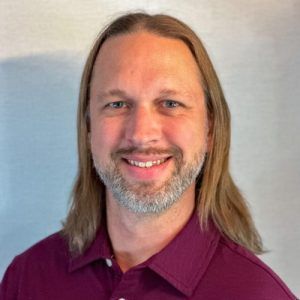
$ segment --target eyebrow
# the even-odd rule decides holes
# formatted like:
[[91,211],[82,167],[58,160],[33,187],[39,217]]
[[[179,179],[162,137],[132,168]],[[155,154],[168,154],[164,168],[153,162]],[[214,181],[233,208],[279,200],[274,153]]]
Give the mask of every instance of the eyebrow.
[[[97,98],[99,100],[104,99],[108,97],[119,97],[123,99],[129,100],[132,99],[126,92],[120,89],[114,89],[107,91],[98,93]],[[163,88],[165,89],[160,90],[159,95],[159,96],[155,98],[162,98],[166,97],[173,96],[180,94],[179,92],[173,89]]]
[[163,97],[174,96],[180,94],[179,92],[173,89],[169,89],[165,88],[165,89],[160,90],[159,97]]
[[125,91],[124,91],[120,89],[114,89],[104,92],[100,92],[97,96],[98,99],[101,99],[106,98],[111,96],[115,96],[123,98],[129,98]]

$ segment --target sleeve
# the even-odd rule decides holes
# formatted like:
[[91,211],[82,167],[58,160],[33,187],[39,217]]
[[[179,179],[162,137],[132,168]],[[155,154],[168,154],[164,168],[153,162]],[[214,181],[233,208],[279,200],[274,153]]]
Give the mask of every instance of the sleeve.
[[21,267],[17,262],[16,257],[9,266],[6,271],[3,278],[1,283],[0,284],[0,300],[15,300],[19,299],[18,294],[20,274],[21,272]]

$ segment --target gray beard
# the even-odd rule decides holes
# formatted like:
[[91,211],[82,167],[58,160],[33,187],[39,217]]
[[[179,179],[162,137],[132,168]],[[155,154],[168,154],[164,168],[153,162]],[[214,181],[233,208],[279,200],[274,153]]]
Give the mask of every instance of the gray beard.
[[104,184],[112,193],[117,202],[124,207],[137,214],[160,214],[169,209],[172,205],[178,201],[189,186],[194,183],[202,168],[205,160],[205,150],[198,155],[196,155],[193,161],[189,164],[183,164],[182,155],[174,156],[175,162],[175,169],[170,178],[165,181],[160,187],[155,187],[155,181],[134,183],[129,183],[122,175],[116,163],[118,161],[112,157],[111,163],[105,168],[101,168],[94,158],[94,166],[100,178]]

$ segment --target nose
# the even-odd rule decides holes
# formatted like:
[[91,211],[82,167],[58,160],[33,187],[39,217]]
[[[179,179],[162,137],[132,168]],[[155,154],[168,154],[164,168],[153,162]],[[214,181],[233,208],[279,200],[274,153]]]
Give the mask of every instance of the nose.
[[130,146],[143,147],[154,145],[160,140],[161,136],[161,126],[160,122],[159,117],[150,107],[136,107],[131,113],[127,121],[126,128],[126,139]]

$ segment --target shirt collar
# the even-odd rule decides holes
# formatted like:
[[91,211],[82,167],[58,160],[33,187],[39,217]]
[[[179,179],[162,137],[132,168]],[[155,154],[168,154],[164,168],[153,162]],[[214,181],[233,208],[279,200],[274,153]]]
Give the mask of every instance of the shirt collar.
[[[220,234],[211,220],[206,229],[201,229],[199,222],[199,218],[196,211],[182,230],[164,249],[152,257],[142,265],[151,269],[166,280],[181,292],[187,296],[191,296],[198,283],[206,270],[219,242]],[[82,254],[70,259],[69,264],[69,273],[83,267],[97,260],[102,259],[111,258],[113,253],[107,231],[106,226],[101,226],[94,240],[89,248]]]
[[69,272],[72,272],[89,264],[97,260],[102,259],[111,258],[113,253],[107,231],[106,226],[100,226],[100,227],[96,235],[96,237],[89,247],[86,249],[84,253],[71,258],[69,262]]
[[173,241],[151,259],[148,266],[162,277],[187,296],[191,296],[198,283],[206,270],[217,247],[219,241],[220,235],[213,222],[209,221],[207,229],[201,229],[199,222],[199,218],[196,212],[195,212],[186,225]]

